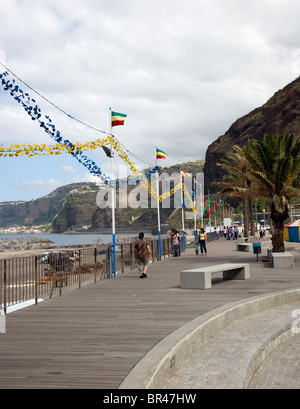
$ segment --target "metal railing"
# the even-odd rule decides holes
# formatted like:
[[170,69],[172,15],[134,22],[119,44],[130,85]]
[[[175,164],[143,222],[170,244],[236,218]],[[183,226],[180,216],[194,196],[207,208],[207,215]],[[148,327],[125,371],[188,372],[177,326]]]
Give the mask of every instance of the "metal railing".
[[[6,315],[8,307],[20,303],[30,300],[37,304],[40,299],[50,298],[54,296],[60,296],[71,287],[72,289],[79,288],[84,285],[107,279],[112,277],[113,265],[112,246],[104,246],[90,247],[58,251],[46,252],[38,256],[30,256],[13,258],[0,260],[0,308]],[[134,243],[125,243],[116,246],[116,275],[122,274],[127,270],[133,270],[136,266],[136,261],[134,255]],[[162,238],[161,243],[161,250],[162,258],[170,256],[173,251],[170,238]],[[159,244],[157,240],[148,240],[150,245],[152,254],[152,262],[159,261]]]

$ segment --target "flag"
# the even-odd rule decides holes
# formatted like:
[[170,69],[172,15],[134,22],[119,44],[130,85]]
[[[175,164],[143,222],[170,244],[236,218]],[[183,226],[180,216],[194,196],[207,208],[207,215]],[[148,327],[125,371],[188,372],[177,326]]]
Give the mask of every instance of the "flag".
[[104,151],[106,155],[106,156],[111,158],[114,156],[111,154],[111,150],[105,146],[102,146],[102,148]]
[[189,177],[193,176],[181,168],[180,171],[181,173]]
[[165,159],[167,158],[167,154],[161,150],[157,148],[156,149],[156,159]]
[[111,125],[112,127],[120,125],[124,125],[125,118],[128,116],[125,114],[120,113],[112,111],[111,112]]

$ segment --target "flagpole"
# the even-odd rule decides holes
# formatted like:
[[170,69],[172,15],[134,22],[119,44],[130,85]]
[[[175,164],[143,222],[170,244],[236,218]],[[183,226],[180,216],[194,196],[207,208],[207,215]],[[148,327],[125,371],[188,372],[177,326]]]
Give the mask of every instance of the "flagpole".
[[[111,171],[112,185],[111,189],[112,207],[112,234],[113,254],[113,276],[116,277],[116,252],[115,231],[115,201],[114,180],[114,176],[113,155],[113,149],[112,140],[110,143],[110,148],[111,154],[110,152],[111,160]],[[110,114],[110,133],[112,137],[112,123],[111,112],[111,108],[109,108]]]
[[182,214],[182,227],[183,243],[183,251],[185,251],[185,242],[184,225],[184,213],[183,192],[183,182],[182,173],[180,170],[180,176],[181,192],[181,198]]
[[201,228],[203,228],[203,224],[204,208],[204,199],[203,201],[204,197],[202,191],[202,185],[200,182],[200,198],[201,214]]
[[[158,171],[156,168],[156,182],[157,200],[157,207],[158,225],[158,231],[159,249],[159,260],[161,260],[161,255],[162,251],[161,250],[161,231],[160,220],[160,216],[159,197],[159,184],[158,175]],[[157,168],[157,149],[155,146],[155,165]]]

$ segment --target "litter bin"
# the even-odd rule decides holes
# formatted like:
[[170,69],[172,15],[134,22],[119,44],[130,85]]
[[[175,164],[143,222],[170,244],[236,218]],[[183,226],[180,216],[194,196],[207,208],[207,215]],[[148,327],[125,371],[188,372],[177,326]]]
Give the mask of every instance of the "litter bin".
[[261,242],[254,242],[253,245],[253,254],[256,254],[257,256],[257,262],[258,260],[258,254],[261,254]]

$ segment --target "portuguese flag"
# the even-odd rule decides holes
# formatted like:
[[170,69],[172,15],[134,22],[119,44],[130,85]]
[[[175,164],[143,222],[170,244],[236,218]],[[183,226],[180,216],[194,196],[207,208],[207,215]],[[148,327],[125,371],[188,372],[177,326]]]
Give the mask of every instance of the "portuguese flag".
[[165,159],[167,158],[167,154],[161,150],[157,148],[156,149],[156,159]]
[[120,125],[124,125],[125,118],[128,116],[125,114],[120,113],[112,111],[111,112],[111,125],[112,127]]

